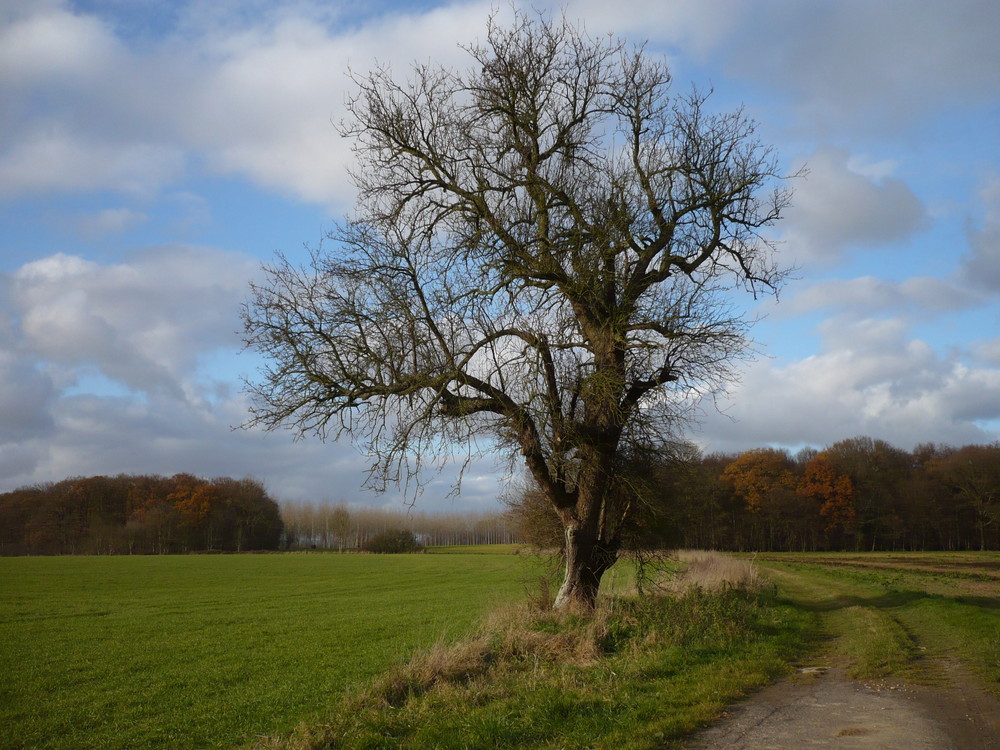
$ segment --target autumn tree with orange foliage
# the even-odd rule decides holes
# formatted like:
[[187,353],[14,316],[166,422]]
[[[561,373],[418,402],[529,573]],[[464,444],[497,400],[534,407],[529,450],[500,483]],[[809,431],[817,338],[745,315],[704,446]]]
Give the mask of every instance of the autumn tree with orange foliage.
[[25,488],[0,495],[0,554],[154,554],[202,551],[241,551],[247,549],[277,549],[281,537],[282,523],[277,503],[268,496],[261,482],[250,479],[202,479],[187,473],[169,477],[120,475],[68,479],[58,483]]
[[744,452],[724,469],[722,477],[733,489],[736,495],[744,501],[749,512],[755,548],[763,549],[792,548],[803,548],[808,545],[809,529],[802,526],[795,495],[796,480],[793,461],[787,452],[771,448],[762,448]]
[[796,489],[796,494],[803,499],[816,501],[819,506],[819,514],[828,520],[824,531],[842,534],[850,530],[856,521],[857,516],[852,503],[855,493],[853,484],[849,476],[838,474],[833,468],[824,454],[821,453],[807,463],[803,476]]
[[723,477],[746,502],[748,509],[754,512],[760,512],[766,504],[772,500],[778,492],[792,489],[795,483],[790,458],[785,452],[769,448],[762,448],[748,451],[742,454],[723,471]]

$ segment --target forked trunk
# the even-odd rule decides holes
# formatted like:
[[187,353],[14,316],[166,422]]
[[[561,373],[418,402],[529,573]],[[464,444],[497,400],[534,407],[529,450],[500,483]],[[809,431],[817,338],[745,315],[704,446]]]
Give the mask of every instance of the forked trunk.
[[565,576],[553,605],[555,609],[591,609],[595,606],[602,577],[617,559],[617,551],[598,540],[595,535],[575,526],[571,526],[566,529]]

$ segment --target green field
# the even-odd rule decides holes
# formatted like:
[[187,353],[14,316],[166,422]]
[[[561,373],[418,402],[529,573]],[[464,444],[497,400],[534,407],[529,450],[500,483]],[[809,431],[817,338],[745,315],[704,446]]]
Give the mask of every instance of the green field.
[[0,558],[0,748],[193,748],[230,747],[250,742],[255,736],[288,731],[299,722],[320,717],[346,687],[362,682],[421,647],[462,634],[486,610],[523,595],[531,559],[512,555],[422,555],[396,556],[295,554],[200,556]]

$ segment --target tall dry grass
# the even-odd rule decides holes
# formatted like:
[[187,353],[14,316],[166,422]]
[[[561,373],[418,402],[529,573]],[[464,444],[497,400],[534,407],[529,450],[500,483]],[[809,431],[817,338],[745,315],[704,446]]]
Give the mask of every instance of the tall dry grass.
[[712,591],[728,588],[742,589],[751,592],[759,592],[767,585],[758,568],[753,561],[714,551],[696,550],[679,550],[674,553],[674,557],[682,566],[679,572],[675,573],[669,587],[676,592],[682,592],[694,588]]
[[677,550],[658,552],[644,552],[631,559],[632,567],[617,571],[619,577],[609,575],[602,584],[602,595],[615,596],[677,596],[694,589],[712,592],[724,589],[741,590],[751,594],[760,593],[770,585],[763,577],[754,561],[740,558],[721,552],[702,550]]

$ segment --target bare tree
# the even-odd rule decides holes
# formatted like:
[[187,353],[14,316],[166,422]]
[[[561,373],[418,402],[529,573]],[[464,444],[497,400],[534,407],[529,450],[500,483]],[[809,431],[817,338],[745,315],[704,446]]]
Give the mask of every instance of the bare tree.
[[555,606],[594,605],[601,578],[617,558],[628,502],[616,486],[623,459],[636,450],[648,450],[677,429],[699,397],[720,391],[731,378],[734,360],[750,353],[745,318],[731,311],[735,291],[774,292],[783,279],[763,230],[777,220],[788,199],[771,150],[757,142],[754,122],[742,113],[710,114],[698,92],[673,97],[666,65],[613,37],[594,38],[568,21],[517,14],[509,27],[491,20],[485,42],[467,47],[471,68],[464,72],[417,64],[410,81],[399,84],[385,68],[354,79],[358,89],[341,132],[355,141],[359,200],[354,218],[341,225],[303,268],[280,258],[244,307],[246,342],[271,362],[250,387],[255,399],[249,424],[332,437],[347,434],[372,455],[371,486],[411,482],[425,463],[438,463],[461,445],[466,457],[488,451],[519,452],[565,529],[565,577]]

